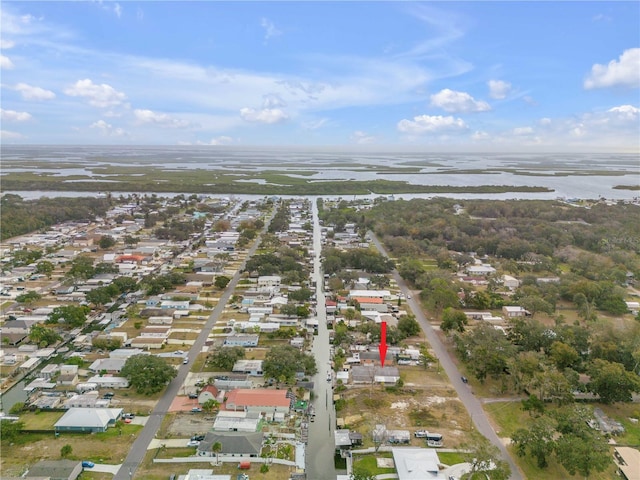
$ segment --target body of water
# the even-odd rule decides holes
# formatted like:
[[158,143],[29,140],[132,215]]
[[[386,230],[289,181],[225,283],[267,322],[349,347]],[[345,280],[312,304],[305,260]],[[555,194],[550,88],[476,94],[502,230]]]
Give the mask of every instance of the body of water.
[[[115,168],[131,176],[140,175],[140,168],[156,168],[165,171],[200,169],[238,174],[238,182],[247,183],[240,175],[248,174],[255,178],[262,172],[276,172],[317,182],[342,180],[347,181],[390,180],[422,185],[474,186],[493,185],[548,187],[554,192],[527,193],[513,192],[502,194],[449,194],[437,195],[452,198],[512,199],[599,198],[630,200],[640,195],[637,190],[615,189],[614,186],[640,186],[640,157],[636,154],[462,154],[389,151],[374,152],[300,149],[181,146],[155,147],[125,146],[1,146],[2,170],[1,175],[29,171],[60,177],[80,174],[103,182],[106,192],[110,174],[104,168]],[[88,196],[90,192],[34,192],[14,192],[26,198],[46,196]],[[398,198],[432,198],[433,194],[394,195]],[[256,183],[265,183],[263,179],[250,179]],[[157,196],[169,196],[171,193],[158,193]]]

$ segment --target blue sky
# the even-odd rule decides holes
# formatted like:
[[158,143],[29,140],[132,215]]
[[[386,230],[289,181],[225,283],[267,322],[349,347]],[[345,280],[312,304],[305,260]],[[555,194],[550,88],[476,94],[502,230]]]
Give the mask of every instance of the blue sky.
[[1,74],[2,142],[8,144],[270,145],[402,147],[441,151],[640,151],[640,2],[408,2],[292,2],[158,2],[154,1],[32,2],[2,2],[1,7]]

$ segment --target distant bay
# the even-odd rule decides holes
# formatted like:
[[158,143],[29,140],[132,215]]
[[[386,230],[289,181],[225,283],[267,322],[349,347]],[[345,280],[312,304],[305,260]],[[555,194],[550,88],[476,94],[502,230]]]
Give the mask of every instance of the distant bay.
[[634,200],[640,187],[640,156],[633,154],[509,154],[431,153],[404,151],[366,151],[322,149],[212,147],[178,146],[161,147],[117,146],[3,146],[0,184],[3,193],[16,193],[25,198],[40,196],[80,196],[109,192],[115,195],[135,193],[166,195],[181,193],[242,196],[285,195],[345,196],[370,197],[392,195],[401,198],[444,196],[455,198],[547,199],[573,198]]

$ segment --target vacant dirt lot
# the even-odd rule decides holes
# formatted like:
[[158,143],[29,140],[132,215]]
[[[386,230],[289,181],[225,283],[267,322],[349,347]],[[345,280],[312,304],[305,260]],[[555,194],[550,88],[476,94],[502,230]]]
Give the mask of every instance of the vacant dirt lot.
[[445,376],[439,372],[437,366],[426,370],[422,367],[402,367],[400,371],[405,385],[398,389],[389,389],[377,385],[350,387],[340,393],[342,399],[337,403],[341,407],[337,416],[348,420],[345,428],[352,428],[363,434],[365,446],[373,446],[371,434],[376,424],[384,424],[389,430],[409,430],[412,434],[412,445],[424,445],[424,440],[413,438],[413,431],[422,429],[443,434],[445,448],[456,448],[465,441],[465,433],[471,428],[471,419]]

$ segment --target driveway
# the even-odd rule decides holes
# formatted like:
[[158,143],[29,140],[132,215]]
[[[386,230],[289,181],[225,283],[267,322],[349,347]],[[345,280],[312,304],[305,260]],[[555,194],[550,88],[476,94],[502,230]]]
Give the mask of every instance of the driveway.
[[95,472],[115,474],[117,473],[121,466],[121,464],[114,465],[108,464],[100,464],[96,463],[93,468],[87,469],[89,468],[84,469],[88,472]]

